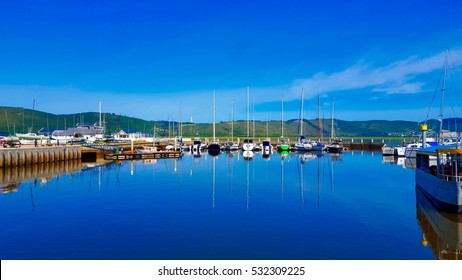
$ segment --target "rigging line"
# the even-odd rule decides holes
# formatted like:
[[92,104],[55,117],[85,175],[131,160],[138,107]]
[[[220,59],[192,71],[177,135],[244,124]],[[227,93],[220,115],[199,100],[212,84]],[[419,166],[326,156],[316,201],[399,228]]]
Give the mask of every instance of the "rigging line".
[[453,61],[452,58],[451,54],[449,54],[451,58],[449,60],[452,65],[449,68],[449,75],[451,87],[453,90],[455,94],[456,100],[458,106],[462,113],[462,108],[459,97],[457,93],[458,91],[456,85],[456,81],[455,83],[454,77],[456,77],[455,69],[456,69]]
[[424,123],[426,124],[432,107],[433,105],[434,100],[437,93],[437,89],[438,90],[441,79],[442,76],[444,72],[444,67],[441,71],[440,75],[436,88],[435,88],[433,96],[428,110],[427,114],[425,118],[425,122]]

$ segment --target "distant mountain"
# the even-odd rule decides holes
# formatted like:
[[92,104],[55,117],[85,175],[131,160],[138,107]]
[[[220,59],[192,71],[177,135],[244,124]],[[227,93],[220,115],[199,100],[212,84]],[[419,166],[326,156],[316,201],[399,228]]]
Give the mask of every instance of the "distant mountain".
[[[0,131],[6,131],[12,134],[16,132],[27,132],[30,128],[32,132],[36,132],[42,128],[61,129],[74,126],[79,123],[93,124],[99,122],[99,112],[88,112],[76,114],[60,115],[16,107],[0,107]],[[336,120],[334,122],[335,134],[340,137],[369,136],[379,137],[390,136],[412,136],[418,134],[420,130],[418,123],[409,121],[389,121],[381,120],[359,121]],[[165,137],[177,135],[178,127],[178,122],[158,121],[148,121],[127,116],[117,115],[113,113],[103,113],[103,120],[106,124],[108,133],[115,133],[120,130],[129,131],[140,131],[152,134],[155,126],[157,137]],[[268,127],[268,136],[273,138],[281,136],[281,122],[272,120],[268,122],[256,121],[250,124],[250,136],[266,137]],[[209,138],[212,134],[212,123],[191,123],[185,122],[183,126],[183,137],[192,137],[196,135]],[[284,123],[284,136],[294,137],[299,135],[299,120],[289,120]],[[313,119],[304,121],[303,133],[313,139],[317,136],[317,120]],[[455,131],[462,129],[462,118],[451,118],[443,120],[443,129]],[[231,137],[231,124],[227,122],[216,123],[216,137]],[[247,121],[240,120],[234,122],[234,135],[241,138],[247,134]],[[321,132],[324,137],[330,137],[331,131],[331,119],[322,119],[321,124]],[[430,130],[439,131],[439,122],[435,120],[429,120],[427,123]]]

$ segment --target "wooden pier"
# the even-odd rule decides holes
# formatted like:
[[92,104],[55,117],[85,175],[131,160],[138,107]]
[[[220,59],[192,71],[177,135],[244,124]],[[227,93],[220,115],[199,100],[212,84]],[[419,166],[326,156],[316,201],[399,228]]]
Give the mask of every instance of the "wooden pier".
[[172,158],[177,158],[181,157],[182,153],[183,152],[163,151],[158,151],[160,152],[148,153],[129,153],[115,154],[113,153],[109,154],[105,154],[104,157],[105,160],[130,160],[147,159],[151,159]]
[[384,145],[384,143],[378,142],[344,142],[342,143],[345,150],[355,150],[374,151],[381,151],[381,150]]
[[0,149],[0,168],[5,168],[19,166],[25,166],[29,165],[50,163],[74,160],[80,160],[82,156],[82,150],[81,146],[64,146],[42,147],[23,147],[19,148],[10,148]]

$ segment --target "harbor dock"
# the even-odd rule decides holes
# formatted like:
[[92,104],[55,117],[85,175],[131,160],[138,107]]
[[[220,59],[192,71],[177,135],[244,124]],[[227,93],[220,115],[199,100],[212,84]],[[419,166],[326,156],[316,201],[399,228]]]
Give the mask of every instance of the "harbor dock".
[[38,164],[42,164],[66,161],[75,160],[80,160],[82,157],[82,146],[64,146],[42,147],[23,147],[19,148],[10,148],[0,149],[0,168],[31,165]]
[[160,152],[148,153],[136,153],[110,154],[105,154],[104,157],[105,160],[129,160],[146,159],[150,159],[171,158],[178,158],[180,157],[182,153],[181,152],[167,151],[158,151]]

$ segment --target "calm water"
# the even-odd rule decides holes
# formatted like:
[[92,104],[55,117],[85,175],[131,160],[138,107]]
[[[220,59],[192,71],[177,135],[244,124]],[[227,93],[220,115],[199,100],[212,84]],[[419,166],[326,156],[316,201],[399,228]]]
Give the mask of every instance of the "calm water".
[[414,170],[390,158],[383,159],[381,153],[361,152],[347,152],[339,157],[294,154],[284,155],[272,154],[269,160],[263,159],[261,154],[255,154],[252,160],[245,160],[242,154],[222,154],[214,158],[205,153],[199,159],[188,154],[177,160],[169,159],[153,161],[126,161],[93,168],[82,167],[78,162],[29,170],[0,170],[0,181],[4,193],[0,197],[0,259],[322,259],[434,259],[438,257],[431,243],[423,246],[422,220],[426,215],[416,203]]

